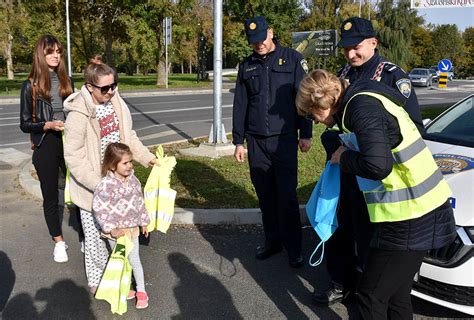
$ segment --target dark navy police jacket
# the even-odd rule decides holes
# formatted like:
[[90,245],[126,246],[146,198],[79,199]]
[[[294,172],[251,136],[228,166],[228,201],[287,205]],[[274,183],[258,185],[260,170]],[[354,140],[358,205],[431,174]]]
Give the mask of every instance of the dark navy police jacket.
[[[424,128],[420,111],[418,100],[415,92],[411,85],[408,75],[398,66],[390,62],[389,62],[376,51],[373,57],[361,66],[359,67],[352,67],[344,78],[348,80],[351,84],[358,80],[364,79],[368,80],[372,78],[381,62],[387,62],[383,67],[380,76],[381,76],[380,81],[391,87],[399,90],[402,95],[407,99],[403,106],[418,129],[420,133],[424,133]],[[338,72],[338,76],[342,72],[343,68]]]
[[312,122],[297,114],[295,99],[300,82],[306,73],[303,67],[306,63],[301,54],[294,50],[280,46],[278,42],[274,40],[276,46],[275,50],[263,58],[255,52],[244,60],[239,66],[233,106],[233,141],[234,145],[243,144],[246,134],[256,135],[264,137],[290,133],[295,133],[300,130],[299,139],[308,139],[312,137]]

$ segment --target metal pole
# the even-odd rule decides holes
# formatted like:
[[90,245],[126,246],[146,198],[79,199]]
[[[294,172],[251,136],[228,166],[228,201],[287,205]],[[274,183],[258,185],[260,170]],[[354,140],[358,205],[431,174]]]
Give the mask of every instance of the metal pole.
[[362,0],[359,0],[359,15],[357,16],[361,17],[361,10],[362,4]]
[[214,88],[213,92],[214,110],[213,133],[213,143],[223,143],[222,120],[222,105],[221,101],[222,89],[222,0],[214,0],[214,46],[213,50],[214,60],[214,70],[213,74],[214,76],[213,80]]
[[69,12],[69,0],[66,0],[66,24],[67,42],[68,68],[68,74],[71,78],[72,74],[71,60],[70,39],[70,31]]
[[163,21],[164,30],[163,30],[165,49],[165,72],[166,84],[166,88],[168,88],[168,38],[167,40],[168,34],[167,25],[168,21],[166,20],[169,19],[165,17],[165,18]]

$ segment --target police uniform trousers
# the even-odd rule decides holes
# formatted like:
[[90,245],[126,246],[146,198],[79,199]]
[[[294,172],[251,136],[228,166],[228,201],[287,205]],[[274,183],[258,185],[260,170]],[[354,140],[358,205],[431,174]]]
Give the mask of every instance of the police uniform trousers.
[[302,230],[296,191],[297,185],[297,155],[298,141],[296,133],[290,133],[266,137],[253,135],[246,135],[251,179],[257,194],[261,211],[265,235],[265,246],[284,246],[288,252],[289,258],[297,258],[301,253]]
[[35,148],[32,157],[32,161],[38,176],[43,199],[43,207],[44,215],[49,232],[52,237],[62,236],[61,220],[58,201],[59,173],[60,169],[63,173],[65,177],[66,173],[66,167],[63,152],[62,132],[51,131],[46,134],[40,146]]

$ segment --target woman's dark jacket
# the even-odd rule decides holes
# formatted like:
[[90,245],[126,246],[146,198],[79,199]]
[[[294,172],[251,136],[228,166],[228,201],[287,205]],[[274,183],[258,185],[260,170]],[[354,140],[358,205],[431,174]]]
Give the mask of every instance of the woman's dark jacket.
[[[348,105],[344,120],[345,127],[356,134],[360,152],[348,150],[341,155],[340,164],[342,171],[373,180],[382,180],[390,174],[393,164],[392,149],[398,145],[401,141],[400,129],[396,118],[386,111],[380,101],[370,96],[362,95],[352,99]],[[450,243],[456,236],[454,218],[452,209],[448,200],[446,203],[421,217],[404,221],[374,223],[374,232],[369,246],[382,249],[410,251],[415,250],[427,250],[441,247]],[[341,107],[345,106],[351,97],[358,92],[374,92],[382,94],[402,107],[406,100],[402,95],[392,88],[382,83],[368,80],[362,80],[351,84],[344,94],[342,100]],[[343,110],[340,111],[335,118],[340,128]]]
[[[22,85],[20,97],[20,129],[25,133],[30,133],[32,143],[37,147],[39,147],[48,132],[43,130],[46,121],[52,121],[54,112],[51,103],[37,94],[35,108],[36,119],[33,122],[32,109],[32,86],[30,80],[25,80]],[[74,87],[72,80],[70,78],[71,86],[73,89]],[[63,101],[68,97],[64,97]]]

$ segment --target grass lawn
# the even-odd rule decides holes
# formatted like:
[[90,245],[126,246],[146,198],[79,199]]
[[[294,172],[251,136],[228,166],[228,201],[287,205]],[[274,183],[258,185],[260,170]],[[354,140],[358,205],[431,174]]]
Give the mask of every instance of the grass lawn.
[[[141,75],[128,76],[123,74],[119,74],[119,86],[121,91],[132,90],[137,90],[163,88],[166,86],[156,86],[156,74],[149,75],[145,76]],[[170,74],[168,81],[169,88],[175,88],[210,87],[212,83],[210,80],[197,82],[197,78],[196,74]],[[15,80],[7,80],[5,76],[0,77],[0,96],[19,96],[22,83],[27,78],[28,74],[15,74]],[[84,82],[83,74],[73,74],[73,78],[76,88],[80,88]]]
[[[178,153],[178,149],[197,145],[200,141],[196,140],[190,143],[183,143],[164,146],[166,155],[174,155],[177,159],[177,164],[171,176],[171,187],[177,191],[176,205],[185,208],[256,208],[258,204],[254,189],[250,179],[248,163],[237,163],[232,156],[213,159],[202,157],[193,157],[183,156]],[[316,137],[309,153],[299,153],[299,169],[298,198],[302,204],[308,199],[321,172],[324,164],[324,149]],[[147,169],[137,165],[135,169],[135,174],[144,185],[151,169]],[[314,128],[313,136],[319,137],[324,128],[321,124]]]
[[[250,180],[248,162],[238,163],[231,157],[223,157],[219,159],[213,159],[201,157],[191,157],[183,156],[178,153],[179,148],[195,147],[206,139],[198,139],[188,142],[164,146],[165,154],[176,156],[177,164],[171,176],[171,187],[177,191],[176,205],[185,208],[257,208],[258,204],[254,189]],[[313,131],[313,144],[309,153],[298,153],[299,162],[297,194],[300,204],[306,203],[319,177],[325,163],[325,153],[319,138],[325,127],[321,125],[315,125]],[[144,186],[151,169],[136,165],[135,173]],[[422,110],[423,118],[433,118],[444,110],[443,108]]]

